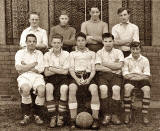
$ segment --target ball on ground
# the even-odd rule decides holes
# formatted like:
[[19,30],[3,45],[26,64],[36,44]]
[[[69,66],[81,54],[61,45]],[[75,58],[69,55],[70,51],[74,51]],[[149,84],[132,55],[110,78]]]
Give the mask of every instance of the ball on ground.
[[92,115],[87,112],[82,112],[78,114],[76,120],[76,125],[81,128],[88,128],[92,125],[93,121],[93,119]]

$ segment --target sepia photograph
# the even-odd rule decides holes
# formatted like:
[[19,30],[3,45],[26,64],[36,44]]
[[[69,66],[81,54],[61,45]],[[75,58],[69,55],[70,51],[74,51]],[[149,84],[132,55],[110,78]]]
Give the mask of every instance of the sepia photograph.
[[160,48],[160,0],[0,0],[0,131],[90,131],[94,130],[99,131],[160,131]]

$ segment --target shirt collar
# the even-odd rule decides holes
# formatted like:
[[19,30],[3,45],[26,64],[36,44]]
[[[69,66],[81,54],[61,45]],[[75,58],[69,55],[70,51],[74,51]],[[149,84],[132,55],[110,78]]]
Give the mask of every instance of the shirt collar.
[[32,29],[31,26],[27,29],[29,29],[29,31],[40,31],[40,27],[39,27],[35,30]]
[[[126,23],[126,24],[130,24],[130,23],[129,19]],[[122,21],[120,24],[121,25],[123,25]]]
[[[75,48],[76,53],[77,52],[83,52],[79,50],[78,51],[77,45]],[[82,51],[84,52],[88,52],[89,50],[86,46],[86,50]]]
[[59,55],[56,55],[54,54],[53,49],[52,47],[49,51],[51,55],[52,54],[53,54],[56,56],[60,56],[61,55],[63,50],[61,48],[61,51]]
[[114,47],[112,49],[110,52],[106,51],[106,50],[103,46],[102,50],[105,52],[110,53],[113,51]]
[[95,21],[91,19],[90,18],[90,22],[95,23],[97,23],[101,21],[99,18],[97,21]]
[[[28,53],[29,53],[27,49],[27,47],[25,47],[24,51]],[[35,53],[36,53],[36,49],[32,52]]]
[[[128,57],[129,58],[135,60],[132,55],[131,53]],[[137,60],[140,60],[142,57],[141,53],[140,56]]]

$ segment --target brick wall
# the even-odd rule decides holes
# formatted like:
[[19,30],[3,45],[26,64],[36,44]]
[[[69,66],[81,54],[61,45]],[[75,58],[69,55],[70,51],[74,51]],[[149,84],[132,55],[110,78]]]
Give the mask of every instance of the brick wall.
[[[0,95],[12,94],[16,94],[17,92],[17,83],[16,79],[18,75],[15,69],[14,64],[14,56],[17,50],[18,50],[18,46],[12,45],[0,45],[0,82]],[[151,72],[152,76],[151,79],[152,87],[151,91],[152,99],[155,100],[159,100],[160,98],[160,79],[159,81],[160,73],[160,47],[153,47],[149,46],[143,48],[143,55],[147,56],[150,62],[151,66]]]

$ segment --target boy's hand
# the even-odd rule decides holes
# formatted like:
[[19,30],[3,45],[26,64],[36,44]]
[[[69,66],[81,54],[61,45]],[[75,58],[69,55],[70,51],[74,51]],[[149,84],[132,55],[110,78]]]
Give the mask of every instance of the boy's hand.
[[82,85],[81,81],[82,80],[78,78],[76,79],[75,79],[78,85]]
[[90,84],[91,80],[90,79],[86,79],[84,84],[86,84],[84,85]]

